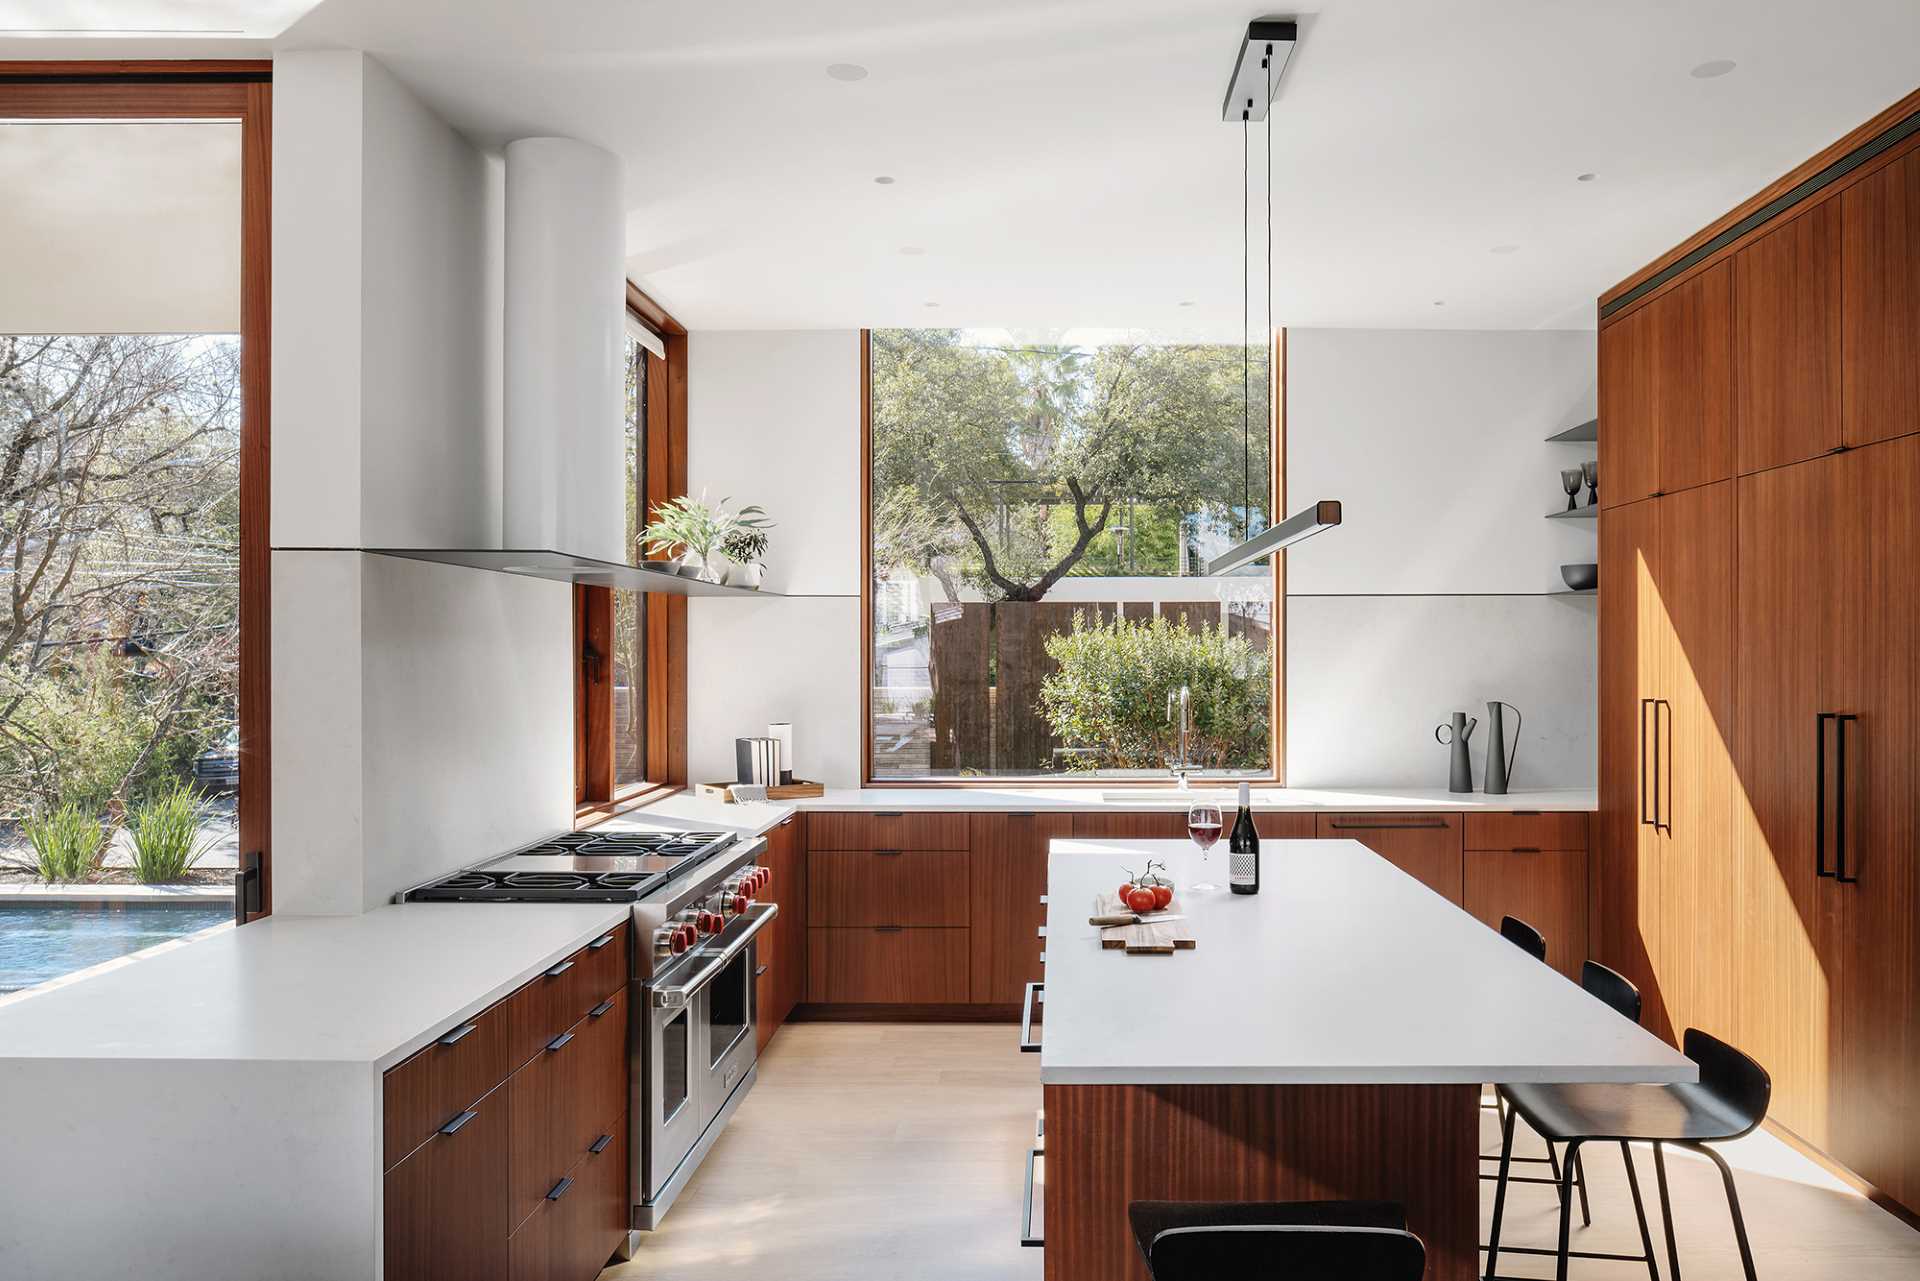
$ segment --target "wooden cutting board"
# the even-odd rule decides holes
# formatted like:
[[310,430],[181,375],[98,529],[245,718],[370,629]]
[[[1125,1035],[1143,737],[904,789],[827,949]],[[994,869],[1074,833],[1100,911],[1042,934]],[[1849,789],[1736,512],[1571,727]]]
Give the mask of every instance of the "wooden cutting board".
[[[1179,950],[1190,950],[1198,945],[1187,920],[1158,920],[1150,914],[1135,924],[1104,927],[1099,931],[1103,949],[1123,950],[1129,955],[1170,955]],[[1125,914],[1129,911],[1116,894],[1102,894],[1095,897],[1092,915],[1098,917]],[[1163,915],[1180,917],[1177,899],[1174,908]]]

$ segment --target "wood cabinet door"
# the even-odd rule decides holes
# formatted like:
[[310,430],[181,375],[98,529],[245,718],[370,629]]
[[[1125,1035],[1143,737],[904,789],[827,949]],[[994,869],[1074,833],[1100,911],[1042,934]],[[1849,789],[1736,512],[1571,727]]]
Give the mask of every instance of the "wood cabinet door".
[[757,1048],[762,1051],[805,994],[807,897],[807,855],[801,814],[791,814],[767,833],[768,849],[763,859],[771,875],[767,895],[780,906],[777,915],[758,937],[757,952],[756,1000],[758,1005]]
[[1840,905],[1833,967],[1841,973],[1832,1085],[1833,1155],[1879,1188],[1910,1206],[1920,1202],[1920,972],[1920,869],[1916,869],[1916,845],[1920,843],[1920,791],[1914,764],[1920,753],[1920,601],[1915,575],[1920,554],[1920,437],[1907,437],[1854,451],[1835,461],[1841,531],[1827,564],[1836,595],[1827,633],[1830,709],[1858,716],[1846,725],[1846,769],[1830,779],[1830,809],[1845,820],[1844,842],[1835,822],[1834,878],[1823,891]]
[[1658,491],[1668,493],[1731,478],[1733,474],[1732,391],[1732,266],[1723,260],[1647,305],[1648,323],[1651,329],[1653,410],[1658,424]]
[[1599,522],[1601,567],[1599,705],[1600,807],[1591,849],[1589,891],[1590,948],[1597,959],[1624,974],[1642,990],[1644,1024],[1669,1035],[1655,962],[1661,939],[1660,884],[1653,831],[1644,820],[1650,812],[1650,712],[1659,672],[1653,566],[1658,554],[1660,500],[1650,499],[1604,510]]
[[833,1004],[963,1004],[970,1001],[970,930],[961,928],[834,928],[809,927],[808,998],[810,1002]]
[[1844,192],[1840,199],[1842,230],[1842,287],[1843,424],[1846,443],[1860,445],[1920,430],[1920,150],[1914,150]]
[[384,1276],[393,1281],[496,1281],[507,1276],[509,1235],[507,1182],[508,1110],[504,1089],[498,1089],[471,1107],[472,1116],[451,1133],[440,1132],[387,1173],[384,1182]]
[[1598,447],[1600,500],[1603,510],[1650,496],[1659,488],[1659,432],[1653,392],[1654,367],[1649,303],[1602,326],[1598,339],[1598,407],[1601,426]]
[[1318,835],[1322,838],[1353,838],[1457,905],[1463,903],[1462,819],[1455,814],[1374,813],[1345,814],[1323,814],[1318,817]]
[[1819,456],[1841,445],[1841,218],[1839,202],[1827,201],[1793,218],[1733,254],[1735,324],[1734,364],[1736,457],[1742,474]]
[[[1187,837],[1186,812],[1149,811],[1145,812],[1117,811],[1077,813],[1072,816],[1072,836],[1090,839],[1183,839]],[[1229,828],[1232,820],[1230,807],[1222,805],[1223,813]]]
[[1577,982],[1587,954],[1587,851],[1577,850],[1467,851],[1464,856],[1464,907],[1477,918],[1497,931],[1504,916],[1513,915],[1538,929],[1547,940],[1547,963]]
[[1040,954],[1045,944],[1037,935],[1047,912],[1041,901],[1047,890],[1047,864],[1049,841],[1073,835],[1073,816],[1064,814],[1008,813],[975,813],[971,818],[973,918],[970,933],[972,973],[971,998],[974,1004],[1018,1004],[1023,1000],[1025,984],[1042,980]]
[[808,921],[814,925],[836,927],[908,926],[913,927],[964,927],[970,925],[970,854],[964,850],[908,850],[812,850],[808,857]]
[[1729,898],[1735,880],[1732,825],[1738,790],[1733,761],[1736,715],[1734,570],[1737,535],[1734,482],[1725,481],[1659,498],[1659,542],[1653,569],[1652,621],[1657,630],[1657,694],[1652,727],[1659,751],[1658,785],[1660,824],[1654,835],[1662,901],[1661,943],[1655,959],[1666,1009],[1676,1034],[1691,1026],[1736,1043],[1735,993],[1740,971]]
[[1735,812],[1737,954],[1742,968],[1737,1044],[1768,1068],[1775,1080],[1771,1115],[1806,1141],[1823,1145],[1829,1140],[1828,1107],[1831,1026],[1844,977],[1832,966],[1837,907],[1830,881],[1817,875],[1818,713],[1828,709],[1827,648],[1834,626],[1830,586],[1835,548],[1834,514],[1842,461],[1836,457],[1744,477],[1738,483],[1738,633],[1742,642],[1737,672],[1736,761],[1742,799]]

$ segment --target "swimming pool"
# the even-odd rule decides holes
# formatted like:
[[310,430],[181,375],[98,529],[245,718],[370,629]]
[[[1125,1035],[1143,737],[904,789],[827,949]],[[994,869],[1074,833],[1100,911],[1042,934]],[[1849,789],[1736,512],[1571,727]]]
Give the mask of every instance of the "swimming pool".
[[233,919],[231,905],[216,899],[194,902],[149,902],[0,904],[0,994],[17,990]]

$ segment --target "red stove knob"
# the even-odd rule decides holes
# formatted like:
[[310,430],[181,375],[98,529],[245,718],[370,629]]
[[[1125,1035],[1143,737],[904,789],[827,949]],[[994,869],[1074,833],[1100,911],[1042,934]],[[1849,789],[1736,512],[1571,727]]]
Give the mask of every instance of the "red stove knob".
[[749,901],[746,895],[741,894],[735,896],[732,900],[732,911],[737,915],[745,912]]
[[684,931],[676,929],[673,933],[670,945],[670,952],[676,955],[682,954],[687,950],[688,942]]
[[676,936],[680,942],[679,950],[683,951],[692,946],[697,940],[697,931],[693,922],[683,922],[676,930]]

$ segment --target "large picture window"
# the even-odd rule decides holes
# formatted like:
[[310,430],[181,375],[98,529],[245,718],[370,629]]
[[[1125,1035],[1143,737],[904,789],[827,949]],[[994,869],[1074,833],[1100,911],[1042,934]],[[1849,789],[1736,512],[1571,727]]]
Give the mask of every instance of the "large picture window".
[[1189,689],[1192,724],[1185,763],[1197,775],[1275,779],[1279,632],[1275,565],[1265,561],[1224,576],[1208,576],[1206,563],[1270,521],[1278,427],[1268,349],[1113,331],[1024,332],[969,330],[873,330],[867,355],[868,779],[877,782],[1031,777],[1108,779],[1165,777],[1180,748],[1168,698]]

